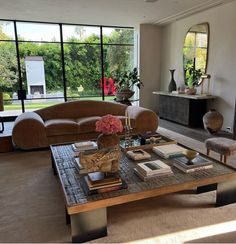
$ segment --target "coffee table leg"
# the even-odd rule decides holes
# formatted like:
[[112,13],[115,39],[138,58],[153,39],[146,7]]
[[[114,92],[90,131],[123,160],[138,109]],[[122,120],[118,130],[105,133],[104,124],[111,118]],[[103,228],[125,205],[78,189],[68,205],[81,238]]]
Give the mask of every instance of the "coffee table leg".
[[236,201],[236,180],[229,180],[231,181],[226,181],[218,183],[217,188],[216,203],[216,207],[223,206],[228,204],[235,203]]
[[66,223],[67,225],[71,224],[71,222],[70,215],[68,214],[66,206],[65,207],[65,211]]
[[57,174],[55,166],[55,162],[51,151],[51,163],[54,175],[58,175]]
[[217,183],[213,184],[203,186],[197,187],[197,194],[205,193],[206,192],[213,191],[217,189]]
[[71,221],[71,225],[72,241],[73,243],[78,242],[84,242],[103,237],[107,235],[107,215],[106,208],[103,208],[99,209],[86,212],[70,215]]

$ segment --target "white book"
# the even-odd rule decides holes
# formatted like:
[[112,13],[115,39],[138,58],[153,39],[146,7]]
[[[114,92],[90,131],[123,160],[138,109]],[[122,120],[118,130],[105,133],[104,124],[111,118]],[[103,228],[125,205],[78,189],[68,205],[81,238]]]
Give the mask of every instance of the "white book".
[[200,170],[204,170],[212,168],[213,167],[212,163],[211,165],[207,165],[196,167],[198,168],[193,168],[187,169],[178,164],[179,163],[174,163],[173,165],[177,168],[186,173],[190,173],[195,172]]
[[151,158],[151,155],[145,151],[141,149],[137,149],[133,150],[127,151],[127,156],[134,160],[142,160]]
[[138,163],[136,169],[144,175],[147,176],[158,174],[167,173],[171,171],[171,167],[159,160],[154,160],[156,161],[150,161],[142,163]]
[[173,174],[173,173],[172,171],[165,173],[152,175],[148,176],[142,174],[144,173],[140,172],[137,168],[134,168],[135,175],[136,173],[138,177],[139,176],[143,181],[145,181],[158,177],[165,176],[169,176]]
[[165,158],[169,158],[170,157],[182,155],[183,153],[186,149],[178,145],[174,144],[170,144],[166,145],[162,145],[153,147],[152,151],[159,155]]
[[72,145],[73,150],[77,152],[82,151],[90,150],[95,149],[97,149],[97,143],[93,141],[84,141],[80,142],[77,142],[73,144]]

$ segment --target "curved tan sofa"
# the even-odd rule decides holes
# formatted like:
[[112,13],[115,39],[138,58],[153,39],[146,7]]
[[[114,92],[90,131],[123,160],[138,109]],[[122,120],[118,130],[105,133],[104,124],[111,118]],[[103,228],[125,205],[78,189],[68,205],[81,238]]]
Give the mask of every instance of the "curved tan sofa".
[[155,131],[158,126],[158,117],[153,111],[141,107],[129,106],[113,102],[81,100],[83,101],[77,101],[67,102],[38,110],[34,112],[26,112],[17,117],[13,129],[12,138],[15,145],[21,149],[28,150],[26,149],[44,148],[52,144],[77,141],[97,138],[98,134],[95,130],[95,122],[108,113],[119,117],[124,125],[125,121],[125,112],[127,109],[131,119],[131,124],[135,132]]

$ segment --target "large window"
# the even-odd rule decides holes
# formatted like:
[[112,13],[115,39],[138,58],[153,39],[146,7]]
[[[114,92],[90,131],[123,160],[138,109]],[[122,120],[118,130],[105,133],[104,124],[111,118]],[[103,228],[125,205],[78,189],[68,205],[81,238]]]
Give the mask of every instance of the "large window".
[[65,70],[67,85],[67,95],[69,99],[85,98],[89,98],[101,100],[102,98],[102,91],[100,87],[100,80],[102,76],[101,69],[101,50],[100,45],[101,41],[100,34],[100,28],[98,27],[76,26],[70,25],[64,25],[63,28],[64,52],[65,58]]
[[134,28],[91,26],[50,23],[25,22],[20,21],[0,21],[0,88],[4,93],[4,111],[12,111],[11,114],[15,111],[17,115],[21,111],[33,110],[41,108],[67,100],[82,99],[109,100],[113,100],[115,89],[112,74],[114,70],[128,70],[133,68],[134,58]]
[[102,29],[103,33],[103,38],[104,72],[104,95],[106,96],[106,100],[111,100],[114,93],[114,81],[112,76],[115,71],[119,71],[132,70],[134,63],[134,49],[133,45],[134,41],[134,34],[132,29],[118,28],[111,28],[105,27]]

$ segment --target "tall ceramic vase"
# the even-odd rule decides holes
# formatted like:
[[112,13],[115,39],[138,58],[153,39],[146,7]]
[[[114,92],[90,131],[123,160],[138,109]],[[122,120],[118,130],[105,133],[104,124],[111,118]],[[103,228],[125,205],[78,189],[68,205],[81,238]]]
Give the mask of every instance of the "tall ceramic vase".
[[168,90],[171,94],[172,91],[176,91],[177,90],[177,86],[175,80],[174,79],[174,75],[175,69],[171,69],[173,70],[170,70],[171,76],[171,80],[169,84]]

